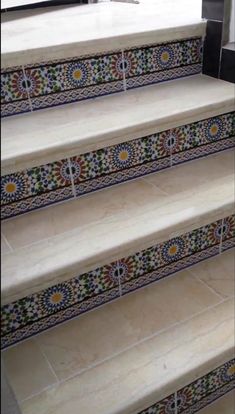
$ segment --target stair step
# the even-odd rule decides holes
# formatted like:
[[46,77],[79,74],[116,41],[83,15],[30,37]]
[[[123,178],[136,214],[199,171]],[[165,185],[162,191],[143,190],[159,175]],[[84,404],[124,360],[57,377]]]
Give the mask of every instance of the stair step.
[[[206,22],[201,20],[201,5],[199,0],[190,5],[186,0],[179,0],[177,6],[178,14],[175,13],[172,0],[158,0],[157,8],[153,1],[140,0],[140,4],[107,3],[79,6],[57,7],[45,9],[43,13],[39,10],[19,12],[15,13],[18,18],[14,19],[14,13],[2,15],[2,59],[1,64],[3,68],[42,62],[48,60],[71,58],[89,54],[95,54],[116,49],[124,49],[129,47],[158,42],[162,42],[196,36],[201,36],[205,34]],[[43,30],[50,26],[50,30]],[[133,21],[133,12],[136,17]]]
[[190,77],[148,87],[133,90],[115,95],[79,103],[42,111],[2,120],[2,161],[1,170],[3,175],[89,152],[108,147],[115,144],[126,142],[152,134],[235,110],[234,101],[234,89],[232,84],[203,75],[195,75]]
[[[23,414],[73,413],[100,414],[148,414],[157,413],[168,414],[195,413],[233,388],[234,372],[234,252],[230,250],[216,257],[180,272],[172,278],[166,278],[153,285],[126,296],[106,306],[24,342],[3,352],[3,359],[7,373],[21,407]],[[226,407],[221,399],[214,406]],[[173,405],[177,400],[177,411]],[[207,414],[206,410],[201,414]]]
[[73,199],[92,192],[168,168],[181,163],[234,147],[234,93],[232,84],[205,76],[194,76],[188,78],[121,94],[67,107],[9,119],[2,122],[2,198],[1,218],[5,219],[56,203]]
[[[2,343],[4,347],[16,342],[118,297],[216,254],[233,246],[233,238],[235,234],[234,197],[234,152],[229,151],[176,167],[164,172],[76,200],[3,222],[2,233],[11,251],[4,254],[2,260],[2,301],[4,318]],[[8,315],[12,313],[12,308],[20,313],[19,320],[11,322]]]

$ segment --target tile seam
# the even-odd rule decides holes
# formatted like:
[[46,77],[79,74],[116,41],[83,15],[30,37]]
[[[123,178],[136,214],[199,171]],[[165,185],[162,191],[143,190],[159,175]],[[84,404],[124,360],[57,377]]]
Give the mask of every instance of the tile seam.
[[122,62],[122,68],[123,84],[123,88],[125,93],[127,90],[127,86],[126,75],[124,65],[125,60],[124,57],[125,50],[123,49],[121,50]]
[[[67,159],[68,164],[69,168],[70,176],[72,191],[74,199],[75,198],[77,198],[76,191],[75,183],[74,182],[74,178],[72,170],[71,158],[70,157],[68,158]],[[70,201],[68,200],[64,200],[64,202],[66,201]],[[42,208],[44,208],[43,206]]]
[[26,85],[26,89],[28,100],[29,105],[30,109],[30,112],[33,112],[33,107],[29,91],[27,84],[27,79],[24,65],[22,65],[22,70],[24,78]]
[[[76,373],[69,376],[62,380],[59,380],[59,383],[63,383],[76,377],[98,366],[111,360],[132,349],[139,345],[141,345],[146,342],[157,337],[158,336],[167,332],[171,330],[176,327],[188,322],[194,318],[210,310],[211,310],[227,301],[232,300],[227,298],[223,298],[221,301],[208,307],[204,309],[199,312],[192,315],[190,317],[177,322],[149,336],[139,341],[108,357],[101,360],[94,364],[89,365],[88,367],[81,370]],[[230,320],[230,318],[225,318],[222,323],[226,321]],[[166,353],[162,355],[162,357],[168,354],[169,350]]]
[[223,240],[223,234],[224,220],[226,219],[222,218],[221,223],[221,233],[220,237],[219,250],[219,254],[223,253],[222,252]]
[[42,348],[40,343],[36,337],[35,337],[33,338],[32,338],[34,342],[38,347],[40,352],[44,358],[47,363],[48,366],[56,381],[56,383],[50,385],[55,385],[59,383],[59,379],[56,374],[50,361],[46,354]]
[[7,246],[10,250],[11,251],[7,253],[11,253],[10,252],[12,253],[14,250],[11,245],[8,241],[4,233],[2,232],[1,231],[1,236],[2,236],[4,240],[7,245]]

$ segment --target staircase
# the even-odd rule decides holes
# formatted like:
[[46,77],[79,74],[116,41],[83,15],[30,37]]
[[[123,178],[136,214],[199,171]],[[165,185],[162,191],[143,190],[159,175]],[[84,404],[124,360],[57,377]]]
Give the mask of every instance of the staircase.
[[23,414],[149,414],[232,413],[235,372],[234,347],[234,258],[235,225],[234,204],[234,129],[235,123],[234,84],[202,74],[203,45],[207,22],[195,14],[196,6],[180,0],[178,17],[173,10],[170,0],[156,4],[150,1],[138,4],[106,3],[50,9],[4,13],[2,27],[2,164],[1,168],[2,266],[2,327],[1,344],[4,367]]

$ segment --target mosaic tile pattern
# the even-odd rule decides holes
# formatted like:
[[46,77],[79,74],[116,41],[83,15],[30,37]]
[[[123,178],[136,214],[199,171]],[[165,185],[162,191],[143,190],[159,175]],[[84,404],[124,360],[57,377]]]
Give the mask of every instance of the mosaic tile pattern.
[[[83,313],[89,310],[160,279],[215,255],[219,254],[223,237],[229,237],[226,242],[235,238],[235,230],[231,225],[234,217],[227,217],[226,219],[217,221],[154,246],[109,264],[73,278],[65,282],[58,284],[9,304],[3,306],[1,310],[2,318],[1,328],[2,332],[2,344],[3,348]],[[224,222],[230,223],[230,227],[225,229]]]
[[123,91],[127,88],[131,88],[194,74],[201,72],[202,52],[202,38],[192,38],[188,39],[131,49],[124,52],[118,51],[61,61],[44,62],[33,65],[29,65],[24,68],[10,68],[1,74],[1,94],[2,116],[7,116],[39,109],[73,102],[85,99]]
[[[168,168],[174,165],[234,147],[235,123],[235,113],[228,113],[154,134],[141,138],[108,147],[63,160],[16,173],[3,176],[1,183],[1,203],[2,207],[1,212],[2,218],[8,218],[38,208],[84,194]],[[72,181],[74,185],[74,195],[71,185]]]
[[146,409],[137,414],[191,414],[195,413],[231,390],[235,387],[235,359],[229,361],[190,384],[166,398]]

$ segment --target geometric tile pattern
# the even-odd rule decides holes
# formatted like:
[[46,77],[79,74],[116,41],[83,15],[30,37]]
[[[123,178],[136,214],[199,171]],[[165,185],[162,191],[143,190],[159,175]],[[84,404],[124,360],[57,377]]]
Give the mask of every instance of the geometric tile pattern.
[[202,52],[202,38],[200,37],[135,48],[124,51],[115,51],[107,53],[64,60],[38,63],[24,67],[10,68],[4,71],[1,76],[1,94],[2,116],[8,116],[20,113],[68,103],[122,91],[127,88],[131,88],[194,74],[201,72]]
[[233,389],[235,386],[235,359],[229,361],[212,371],[188,385],[177,391],[173,394],[139,413],[140,414],[191,414],[195,413]]
[[100,149],[59,161],[3,176],[1,182],[1,192],[2,218],[8,218],[35,209],[103,188],[164,169],[174,165],[230,148],[234,146],[235,124],[235,113],[233,112],[174,128],[147,136]]
[[235,236],[234,216],[214,222],[136,253],[81,275],[77,275],[68,281],[60,283],[11,303],[4,305],[1,310],[2,320],[1,324],[2,342],[3,348],[74,317],[114,299],[138,289],[167,276],[217,254],[221,251],[222,241],[232,240]]

